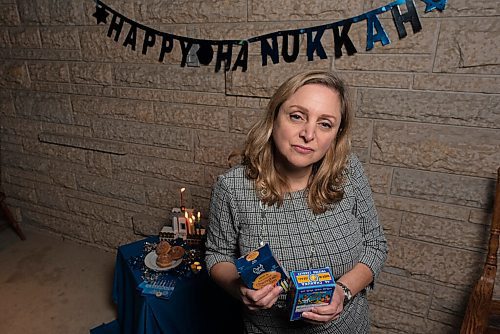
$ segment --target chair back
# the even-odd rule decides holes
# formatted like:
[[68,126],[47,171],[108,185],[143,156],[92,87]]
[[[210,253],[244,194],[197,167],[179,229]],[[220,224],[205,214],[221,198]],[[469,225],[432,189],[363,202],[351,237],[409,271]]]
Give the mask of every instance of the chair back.
[[492,310],[497,311],[500,301],[492,301],[493,291],[497,269],[497,253],[499,245],[500,227],[500,168],[497,169],[497,176],[496,189],[493,210],[488,248],[488,252],[482,274],[471,293],[462,324],[460,334],[484,334],[488,329],[489,318],[493,315]]

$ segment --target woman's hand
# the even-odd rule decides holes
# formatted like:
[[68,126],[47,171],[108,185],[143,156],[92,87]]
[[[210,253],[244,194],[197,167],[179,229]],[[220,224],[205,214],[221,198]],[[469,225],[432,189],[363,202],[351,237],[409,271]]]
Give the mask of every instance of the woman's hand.
[[344,294],[343,290],[337,287],[334,291],[333,298],[329,305],[315,307],[309,311],[302,313],[302,319],[310,323],[317,324],[325,323],[334,320],[338,318],[340,314],[343,310]]
[[236,299],[241,300],[244,305],[250,310],[268,309],[272,307],[277,300],[280,294],[283,290],[280,286],[272,285],[268,285],[258,290],[253,290],[246,287],[241,280],[235,265],[229,262],[220,262],[212,267],[210,274],[217,284],[223,288]]
[[240,293],[241,299],[244,304],[248,309],[253,311],[263,309],[268,309],[272,307],[277,300],[282,290],[281,286],[272,285],[268,285],[258,290],[252,290],[241,284],[240,287]]

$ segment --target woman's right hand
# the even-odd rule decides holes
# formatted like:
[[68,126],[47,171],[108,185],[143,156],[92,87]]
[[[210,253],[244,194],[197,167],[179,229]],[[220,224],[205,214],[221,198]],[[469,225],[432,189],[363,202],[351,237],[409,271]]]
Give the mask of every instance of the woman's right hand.
[[248,309],[253,311],[261,309],[268,309],[272,307],[277,300],[281,292],[283,291],[281,287],[276,285],[268,285],[258,290],[253,290],[246,287],[243,283],[234,264],[229,262],[221,262],[214,265],[210,271],[210,274],[217,284],[223,288],[236,299],[241,300]]
[[252,311],[263,309],[268,309],[272,307],[277,300],[279,296],[283,290],[282,287],[275,285],[268,285],[258,290],[253,290],[246,287],[245,285],[241,284],[239,289],[240,291],[241,300],[248,309]]

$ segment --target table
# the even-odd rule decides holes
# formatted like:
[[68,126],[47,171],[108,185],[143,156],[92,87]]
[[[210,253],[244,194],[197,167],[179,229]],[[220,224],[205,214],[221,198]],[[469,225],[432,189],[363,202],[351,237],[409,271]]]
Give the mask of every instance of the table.
[[158,242],[158,237],[152,237],[119,247],[117,255],[113,291],[113,300],[117,304],[118,316],[116,321],[91,330],[92,334],[108,333],[139,334],[163,333],[167,334],[202,333],[232,334],[244,332],[240,315],[240,305],[212,281],[205,270],[191,277],[183,278],[176,284],[175,289],[169,300],[162,299],[152,295],[143,296],[137,287],[142,281],[140,270],[132,265],[130,259],[142,253],[145,242]]

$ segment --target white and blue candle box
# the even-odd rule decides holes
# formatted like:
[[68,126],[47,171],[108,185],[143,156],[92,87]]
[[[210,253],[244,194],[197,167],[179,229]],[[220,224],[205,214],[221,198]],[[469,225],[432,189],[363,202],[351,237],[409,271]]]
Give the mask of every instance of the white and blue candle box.
[[259,248],[250,252],[236,260],[236,266],[242,280],[248,288],[258,290],[270,284],[280,285],[284,290],[285,292],[288,291],[288,273],[283,268],[273,254],[268,244],[265,244]]
[[336,285],[334,278],[329,267],[322,268],[296,271],[290,271],[290,289],[287,296],[287,303],[290,310],[290,320],[292,321],[300,319],[303,312],[308,311],[315,307],[320,306],[329,305],[333,297],[334,290]]

